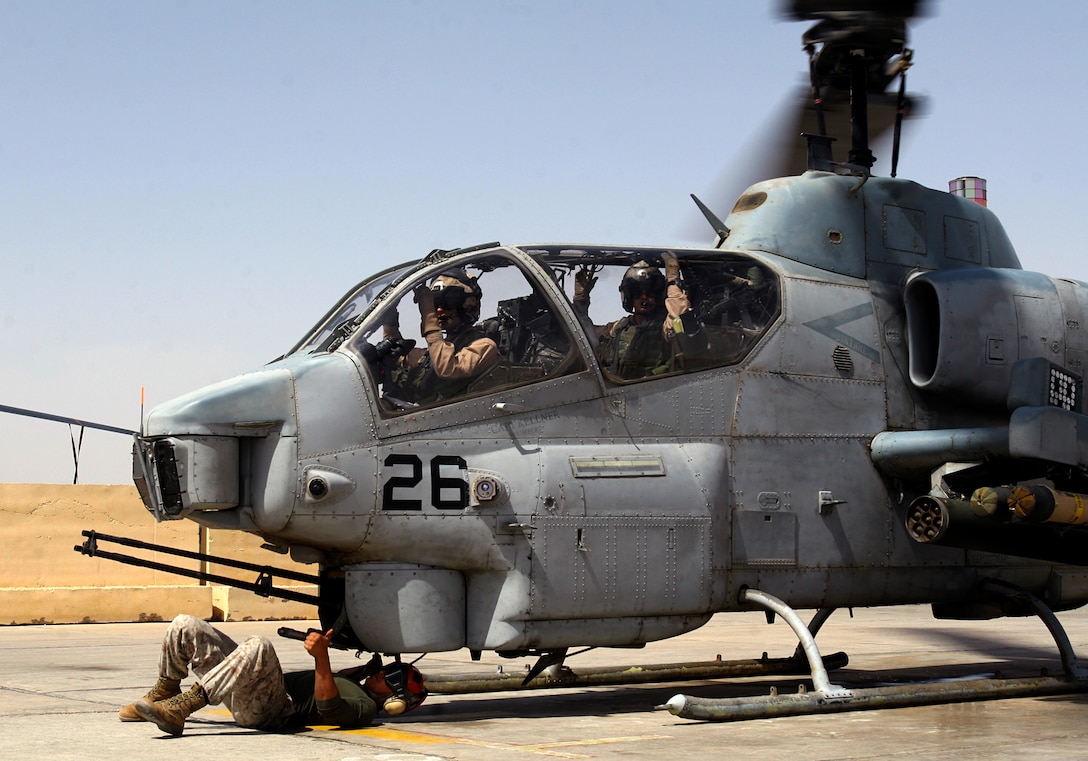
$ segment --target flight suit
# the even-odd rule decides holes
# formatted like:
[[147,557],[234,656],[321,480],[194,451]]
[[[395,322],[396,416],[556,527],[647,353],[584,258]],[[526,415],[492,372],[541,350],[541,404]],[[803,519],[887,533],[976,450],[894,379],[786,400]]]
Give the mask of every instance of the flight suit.
[[[640,325],[631,314],[607,325],[593,327],[599,338],[597,353],[599,359],[612,374],[630,380],[682,369],[685,355],[699,352],[706,344],[701,326],[694,319],[687,293],[677,285],[671,283],[667,288],[664,308],[649,317]],[[588,289],[576,289],[574,302],[575,310],[588,323],[589,301]]]
[[632,316],[626,316],[612,324],[607,334],[603,336],[598,348],[598,354],[610,372],[624,379],[634,379],[669,372],[672,368],[673,346],[664,334],[665,314],[653,316],[641,324],[636,323]]
[[500,360],[496,344],[480,328],[469,325],[445,340],[439,332],[429,333],[426,338],[428,346],[425,352],[413,352],[393,372],[386,394],[419,404],[427,404],[452,398],[465,392],[475,379],[495,366]]

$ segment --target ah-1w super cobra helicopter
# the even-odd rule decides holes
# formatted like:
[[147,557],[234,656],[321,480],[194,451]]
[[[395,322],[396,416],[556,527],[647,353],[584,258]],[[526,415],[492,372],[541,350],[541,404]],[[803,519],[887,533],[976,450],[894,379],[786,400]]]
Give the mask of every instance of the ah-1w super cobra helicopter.
[[[806,35],[817,102],[850,91],[849,160],[836,163],[825,126],[809,139],[808,171],[748,187],[724,219],[700,205],[719,237],[713,249],[494,244],[444,251],[381,273],[352,290],[293,350],[267,366],[158,406],[149,413],[135,444],[135,481],[156,520],[190,519],[205,526],[252,532],[297,561],[317,564],[320,618],[350,647],[387,655],[468,649],[539,658],[526,683],[579,647],[630,647],[692,631],[719,612],[764,607],[787,619],[801,640],[816,689],[806,695],[723,701],[675,697],[667,707],[679,716],[714,719],[1080,689],[1088,685],[1052,612],[1086,604],[1088,436],[1080,375],[1088,358],[1088,285],[1024,271],[994,214],[972,199],[870,174],[866,96],[881,93],[911,62],[904,29],[917,3],[821,3],[793,2],[794,16],[818,22]],[[1067,674],[1005,683],[848,690],[831,685],[812,637],[835,608],[928,603],[939,618],[983,618],[1038,613],[1055,634]],[[502,361],[455,395],[414,402],[389,391],[389,372],[418,341],[415,289],[452,270],[472,273]],[[701,339],[659,374],[622,378],[599,356],[597,327],[624,316],[617,288],[632,265],[662,267],[675,255]],[[587,311],[573,298],[580,272],[597,279]],[[820,610],[808,628],[794,610]],[[80,550],[101,555],[94,534]]]

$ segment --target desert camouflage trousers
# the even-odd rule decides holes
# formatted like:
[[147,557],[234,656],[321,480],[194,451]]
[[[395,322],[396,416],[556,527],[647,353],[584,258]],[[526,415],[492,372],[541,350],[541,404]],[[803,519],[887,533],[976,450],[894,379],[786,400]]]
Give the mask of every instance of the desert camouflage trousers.
[[272,643],[265,637],[251,636],[239,644],[201,619],[188,615],[178,615],[170,624],[163,641],[159,669],[159,675],[183,681],[191,670],[207,695],[209,704],[223,704],[229,709],[236,723],[243,727],[271,729],[283,726],[294,712],[293,702],[285,690],[282,669]]

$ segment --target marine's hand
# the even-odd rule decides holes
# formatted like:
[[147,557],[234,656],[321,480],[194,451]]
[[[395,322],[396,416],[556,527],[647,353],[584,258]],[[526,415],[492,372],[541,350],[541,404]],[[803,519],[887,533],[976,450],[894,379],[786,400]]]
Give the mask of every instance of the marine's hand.
[[679,281],[680,277],[680,267],[679,262],[675,254],[671,251],[667,251],[662,253],[662,259],[664,263],[666,281],[669,283],[675,283]]
[[328,653],[328,649],[335,630],[330,629],[323,634],[319,631],[312,631],[308,634],[304,643],[305,648],[313,657],[318,658],[322,653],[327,659]]
[[386,328],[395,329],[400,327],[400,318],[399,311],[395,308],[391,309],[388,309],[381,319],[381,325]]
[[419,306],[422,315],[425,311],[434,311],[434,292],[425,284],[421,284],[415,288],[413,292],[414,296],[414,300]]
[[595,270],[590,265],[584,265],[579,268],[575,275],[574,296],[575,301],[587,299],[596,283],[598,278],[594,274]]

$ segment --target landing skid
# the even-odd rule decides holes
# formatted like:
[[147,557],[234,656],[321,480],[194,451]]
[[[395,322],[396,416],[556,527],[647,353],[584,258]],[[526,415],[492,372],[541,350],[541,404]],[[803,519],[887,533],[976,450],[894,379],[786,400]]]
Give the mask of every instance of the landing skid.
[[[636,666],[613,667],[577,672],[564,665],[550,667],[526,683],[525,674],[500,672],[484,675],[467,674],[447,675],[424,674],[428,692],[442,694],[463,694],[572,687],[609,686],[734,678],[805,674],[808,670],[805,660],[796,657],[771,659],[765,655],[759,659],[723,661],[720,657],[714,661]],[[843,668],[848,662],[847,654],[840,652],[824,657],[821,665],[827,669]]]
[[751,719],[999,699],[1056,695],[1088,691],[1088,672],[1079,665],[1064,630],[1051,610],[1036,596],[1011,584],[991,580],[984,583],[985,590],[1026,601],[1043,621],[1054,638],[1060,653],[1065,675],[1002,679],[997,677],[948,682],[920,683],[849,689],[830,683],[814,639],[815,632],[831,612],[819,613],[810,628],[806,628],[797,613],[780,600],[768,594],[750,589],[741,590],[740,601],[757,604],[780,615],[788,622],[800,641],[799,649],[808,659],[814,690],[779,696],[774,688],[767,696],[720,699],[707,699],[678,694],[656,709],[669,711],[678,717],[706,721],[734,721]]

